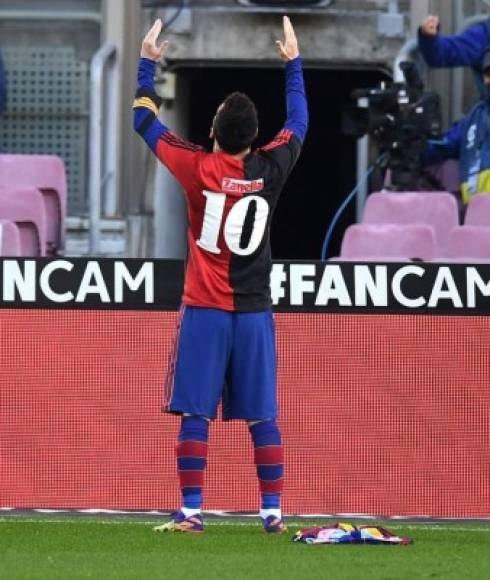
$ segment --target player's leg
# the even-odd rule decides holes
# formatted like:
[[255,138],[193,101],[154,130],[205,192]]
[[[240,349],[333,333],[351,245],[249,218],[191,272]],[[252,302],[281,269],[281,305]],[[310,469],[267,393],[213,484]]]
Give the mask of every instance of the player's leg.
[[268,311],[257,313],[234,313],[234,341],[230,359],[229,380],[224,398],[224,417],[230,419],[244,419],[249,423],[261,495],[261,508],[260,513],[266,532],[279,533],[286,531],[281,512],[281,497],[283,485],[284,466],[283,451],[281,436],[276,420],[277,415],[275,330],[272,313]]
[[215,418],[222,391],[231,345],[232,327],[230,314],[225,312],[212,309],[186,307],[179,328],[175,361],[171,362],[166,389],[166,399],[164,403],[164,410],[183,415],[176,449],[177,467],[182,497],[182,507],[172,515],[168,523],[156,527],[154,531],[171,531],[202,532],[203,528],[201,512],[204,476],[207,463],[209,424],[210,419]]
[[232,343],[232,314],[221,310],[186,306],[183,310],[178,328],[174,352],[169,364],[165,386],[163,411],[183,415],[189,415],[214,419],[221,396]]
[[191,416],[183,416],[181,423],[181,427],[176,448],[177,468],[182,496],[182,504],[181,511],[187,518],[198,515],[201,511],[205,470],[207,466],[209,427],[209,420],[203,417]]
[[177,467],[182,499],[182,505],[180,509],[172,514],[170,521],[160,526],[156,526],[153,530],[162,532],[169,531],[177,531],[198,533],[204,530],[201,512],[204,478],[205,471],[207,464],[209,428],[209,420],[203,417],[184,415],[181,421],[181,425],[176,448]]
[[277,423],[275,419],[267,421],[250,422],[249,427],[254,447],[254,455],[261,496],[261,505],[260,514],[266,533],[285,533],[287,529],[282,518],[281,504],[284,476],[284,455],[281,434]]

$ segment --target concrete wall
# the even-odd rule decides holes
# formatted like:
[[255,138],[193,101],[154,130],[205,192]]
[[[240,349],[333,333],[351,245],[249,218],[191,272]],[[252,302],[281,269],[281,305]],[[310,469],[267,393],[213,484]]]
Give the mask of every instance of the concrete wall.
[[[100,44],[100,0],[51,0],[40,2],[40,0],[0,0],[0,45],[38,46],[52,46],[69,45],[74,46],[80,59],[88,62]],[[5,17],[10,13],[12,18]]]
[[[266,64],[276,59],[274,41],[281,35],[281,23],[280,12],[266,13],[244,8],[237,10],[237,2],[220,2],[221,8],[212,7],[212,3],[195,1],[189,9],[183,10],[168,32],[168,37],[172,43],[168,56],[169,62],[223,60],[241,62],[254,61]],[[377,33],[377,15],[387,2],[357,2],[339,0],[332,8],[317,10],[310,13],[290,11],[299,37],[304,58],[311,63],[322,62],[329,66],[340,65],[351,65],[360,66],[368,65],[390,66],[404,38],[391,39],[379,37]],[[146,10],[146,25],[157,15],[171,18],[175,13],[175,8],[163,8],[159,10]],[[410,27],[406,18],[406,32]],[[231,7],[226,10],[226,3]]]

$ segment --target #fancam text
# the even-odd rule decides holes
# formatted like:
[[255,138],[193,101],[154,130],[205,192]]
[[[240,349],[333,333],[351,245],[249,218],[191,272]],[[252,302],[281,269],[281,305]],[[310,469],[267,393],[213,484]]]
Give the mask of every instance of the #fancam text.
[[337,264],[287,264],[275,263],[271,275],[271,286],[273,303],[280,308],[285,303],[291,307],[319,309],[326,308],[399,308],[412,310],[423,309],[472,309],[490,306],[490,271],[488,267],[466,266],[448,266],[432,264],[383,265]]

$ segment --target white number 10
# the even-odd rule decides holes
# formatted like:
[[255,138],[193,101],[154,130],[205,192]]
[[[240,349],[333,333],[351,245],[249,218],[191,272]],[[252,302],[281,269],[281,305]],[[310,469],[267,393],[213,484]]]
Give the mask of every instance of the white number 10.
[[[243,198],[234,204],[225,221],[223,234],[226,244],[232,253],[243,256],[248,256],[255,252],[261,243],[265,232],[270,209],[268,203],[261,197],[252,195]],[[211,253],[220,254],[222,250],[217,246],[223,219],[227,194],[203,191],[203,194],[206,198],[206,207],[200,239],[196,242],[198,246]],[[240,244],[246,218],[252,202],[256,202],[256,208],[251,236],[246,247],[242,248]]]

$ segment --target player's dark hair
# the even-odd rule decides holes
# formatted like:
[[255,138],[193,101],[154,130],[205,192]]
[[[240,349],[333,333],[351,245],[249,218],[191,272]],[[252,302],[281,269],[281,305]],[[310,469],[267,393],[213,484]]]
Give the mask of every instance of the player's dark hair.
[[218,111],[213,125],[214,135],[221,149],[225,152],[233,155],[242,152],[251,146],[257,135],[258,127],[258,115],[254,102],[246,95],[239,92],[234,92],[227,97]]

